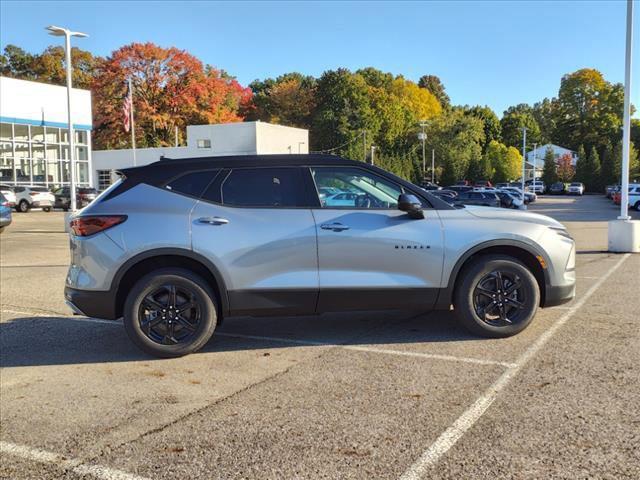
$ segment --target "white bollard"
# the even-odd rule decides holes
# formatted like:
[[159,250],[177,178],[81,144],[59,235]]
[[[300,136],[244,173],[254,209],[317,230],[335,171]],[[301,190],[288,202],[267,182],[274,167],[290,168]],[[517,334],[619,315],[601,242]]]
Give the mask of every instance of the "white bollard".
[[610,252],[625,253],[636,253],[640,252],[640,221],[635,220],[617,219],[608,222],[608,248]]

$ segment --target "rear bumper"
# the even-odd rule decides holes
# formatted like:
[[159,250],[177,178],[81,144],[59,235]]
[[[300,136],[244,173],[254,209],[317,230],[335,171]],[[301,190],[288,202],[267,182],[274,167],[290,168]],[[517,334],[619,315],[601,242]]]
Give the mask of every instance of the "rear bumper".
[[96,291],[80,290],[68,287],[65,287],[64,293],[66,302],[75,313],[82,314],[91,317],[106,319],[116,319],[115,296],[111,291]]
[[572,300],[575,296],[575,282],[574,284],[559,286],[555,286],[547,285],[545,291],[545,301],[543,307],[551,307],[564,304]]

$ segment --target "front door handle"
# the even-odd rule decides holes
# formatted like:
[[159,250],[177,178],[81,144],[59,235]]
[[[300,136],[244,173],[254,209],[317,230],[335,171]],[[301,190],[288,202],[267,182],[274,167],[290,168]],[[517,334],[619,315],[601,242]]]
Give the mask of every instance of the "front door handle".
[[342,224],[340,223],[332,223],[330,224],[323,224],[321,225],[321,229],[327,230],[331,230],[335,232],[339,232],[342,231],[347,230],[351,227]]
[[229,223],[229,220],[224,218],[218,217],[202,217],[197,219],[197,223],[211,225],[225,225]]

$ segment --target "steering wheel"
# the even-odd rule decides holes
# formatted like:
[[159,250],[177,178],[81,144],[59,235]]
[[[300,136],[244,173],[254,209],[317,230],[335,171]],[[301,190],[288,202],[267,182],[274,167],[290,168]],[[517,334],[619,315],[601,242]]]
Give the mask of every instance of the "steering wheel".
[[358,195],[356,198],[356,207],[361,208],[371,208],[371,203],[372,205],[371,197],[367,194],[363,194],[365,195]]

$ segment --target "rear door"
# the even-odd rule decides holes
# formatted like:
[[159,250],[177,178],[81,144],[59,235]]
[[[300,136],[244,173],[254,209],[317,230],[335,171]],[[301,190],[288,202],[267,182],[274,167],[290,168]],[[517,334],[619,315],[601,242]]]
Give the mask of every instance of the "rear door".
[[254,168],[238,168],[222,171],[208,188],[202,198],[194,207],[191,216],[193,250],[209,259],[217,267],[225,282],[232,314],[314,314],[318,292],[318,265],[315,223],[308,202],[308,193],[300,167],[258,167]]
[[370,171],[358,167],[324,166],[309,169],[316,187],[334,187],[355,194],[355,206],[342,207],[323,204],[313,209],[318,239],[318,250],[320,291],[318,306],[319,312],[355,309],[412,308],[429,309],[434,305],[441,280],[443,257],[443,232],[436,210],[425,210],[425,219],[415,220],[397,209],[397,198],[404,188]]

